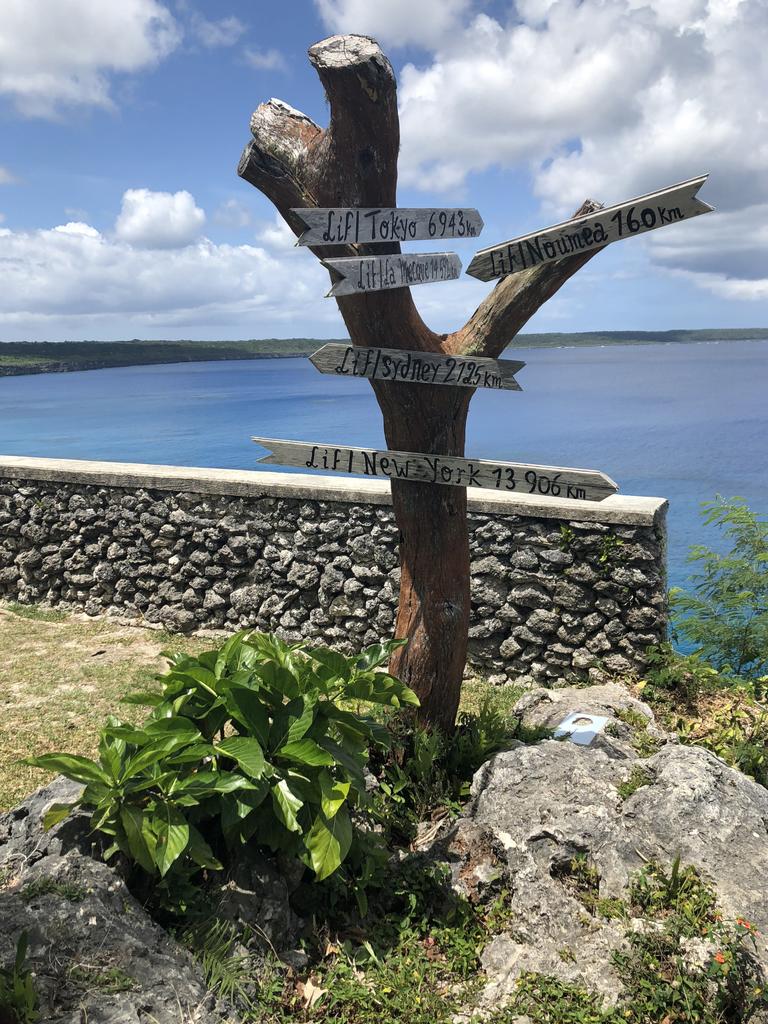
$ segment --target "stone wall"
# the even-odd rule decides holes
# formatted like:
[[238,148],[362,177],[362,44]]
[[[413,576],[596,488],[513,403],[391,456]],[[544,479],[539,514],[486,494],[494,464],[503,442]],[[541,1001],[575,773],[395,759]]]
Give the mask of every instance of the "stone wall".
[[[392,634],[398,587],[397,536],[387,482],[299,474],[189,469],[172,467],[1,457],[0,462],[0,599],[77,607],[92,615],[107,611],[176,630],[254,626],[292,640],[307,637],[343,647],[357,647]],[[602,665],[614,672],[641,665],[645,648],[666,636],[665,500],[615,495],[599,503],[480,492],[471,493],[469,505],[472,553],[472,614],[469,663],[498,678],[568,679]]]

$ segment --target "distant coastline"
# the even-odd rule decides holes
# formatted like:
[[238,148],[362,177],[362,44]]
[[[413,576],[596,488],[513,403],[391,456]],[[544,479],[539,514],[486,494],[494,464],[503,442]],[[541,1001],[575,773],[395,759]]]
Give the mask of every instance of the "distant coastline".
[[[323,344],[335,339],[300,339],[267,339],[244,341],[145,341],[139,340],[112,342],[0,342],[0,376],[66,372],[133,366],[229,360],[306,357]],[[512,347],[547,348],[744,341],[768,341],[768,328],[749,329],[719,329],[652,331],[617,331],[570,333],[531,333],[518,335]]]

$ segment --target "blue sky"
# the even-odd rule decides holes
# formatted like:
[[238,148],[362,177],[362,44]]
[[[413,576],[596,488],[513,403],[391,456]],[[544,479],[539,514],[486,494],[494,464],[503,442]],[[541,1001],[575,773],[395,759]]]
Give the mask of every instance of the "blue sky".
[[[538,313],[525,329],[548,331],[768,325],[768,68],[759,48],[768,28],[765,0],[419,0],[290,0],[281,4],[240,0],[2,0],[0,21],[0,339],[332,337],[344,333],[333,300],[324,298],[328,276],[307,250],[298,250],[266,200],[234,173],[253,109],[271,96],[279,96],[324,125],[328,108],[305,53],[309,44],[337,30],[374,34],[388,54],[398,75],[402,126],[399,203],[404,206],[470,205],[479,208],[486,225],[479,242],[455,245],[466,267],[475,249],[558,221],[588,196],[610,204],[708,171],[712,175],[700,195],[718,208],[718,213],[609,247]],[[465,277],[459,282],[414,288],[414,297],[433,329],[451,331],[463,323],[490,287]]]

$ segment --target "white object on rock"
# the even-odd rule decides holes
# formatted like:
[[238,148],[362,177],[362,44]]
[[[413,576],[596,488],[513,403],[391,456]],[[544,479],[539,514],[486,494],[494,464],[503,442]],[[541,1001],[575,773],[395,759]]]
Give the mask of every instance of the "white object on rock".
[[602,732],[609,719],[607,716],[599,716],[584,712],[574,712],[566,717],[554,730],[554,738],[567,737],[573,742],[580,745],[590,745],[598,733]]

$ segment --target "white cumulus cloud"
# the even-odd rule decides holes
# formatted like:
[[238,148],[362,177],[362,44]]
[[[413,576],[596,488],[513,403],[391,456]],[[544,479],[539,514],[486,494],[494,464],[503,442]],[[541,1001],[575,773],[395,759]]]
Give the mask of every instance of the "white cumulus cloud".
[[14,175],[6,168],[0,164],[0,185],[8,184],[12,184],[16,183],[16,179]]
[[191,244],[200,236],[205,222],[205,212],[196,205],[193,195],[186,191],[172,193],[151,191],[147,189],[129,189],[123,194],[122,207],[115,225],[115,232],[118,238],[135,246],[146,248],[179,248]]
[[325,25],[333,32],[363,34],[374,37],[383,45],[397,45],[414,44],[431,47],[446,39],[452,31],[458,28],[462,17],[471,6],[472,0],[390,0],[384,3],[374,0],[315,0],[316,6]]
[[285,58],[281,52],[273,48],[266,50],[262,50],[251,48],[246,48],[244,52],[244,56],[247,63],[256,70],[265,70],[286,71],[288,66]]
[[194,35],[203,46],[210,48],[231,46],[235,44],[246,31],[246,27],[236,16],[229,16],[219,20],[209,20],[196,13],[192,19],[191,24]]
[[63,105],[78,104],[111,107],[109,74],[116,72],[135,72],[154,64],[173,50],[180,40],[180,31],[168,8],[156,0],[1,0],[0,5],[0,93],[10,97],[19,111],[28,116],[53,117]]
[[88,224],[73,222],[48,229],[19,233],[0,227],[0,263],[3,267],[3,287],[0,291],[0,333],[5,338],[121,337],[162,332],[185,336],[255,336],[296,332],[293,321],[302,316],[327,326],[329,332],[338,331],[335,303],[325,303],[322,296],[327,287],[327,273],[310,254],[298,250],[278,251],[268,245],[220,245],[204,237],[182,248],[142,249],[118,237],[104,235]]
[[567,215],[587,197],[613,204],[706,172],[712,173],[700,196],[719,209],[722,227],[715,228],[716,216],[675,229],[670,243],[653,234],[644,244],[655,261],[687,273],[702,286],[737,298],[758,293],[757,285],[714,286],[712,282],[767,279],[766,242],[753,231],[768,199],[768,64],[762,51],[768,34],[768,6],[764,0],[517,0],[506,23],[484,14],[468,13],[464,31],[440,41],[426,66],[406,65],[400,76],[402,147],[400,181],[415,187],[461,192],[470,174],[494,167],[527,169],[548,221]]

